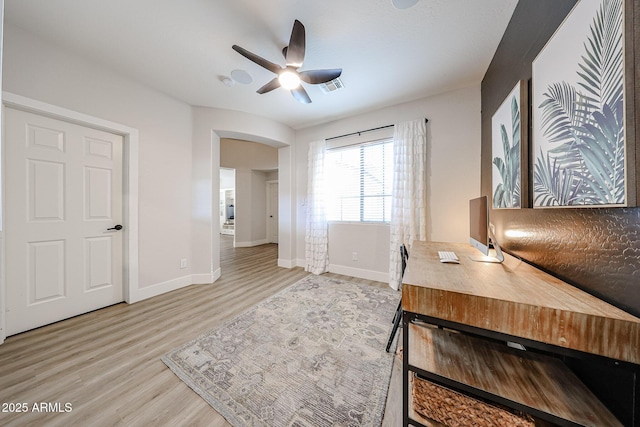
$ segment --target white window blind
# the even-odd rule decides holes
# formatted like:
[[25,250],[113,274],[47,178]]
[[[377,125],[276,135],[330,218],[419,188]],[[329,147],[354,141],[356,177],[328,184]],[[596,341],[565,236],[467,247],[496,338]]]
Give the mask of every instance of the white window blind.
[[326,214],[329,221],[382,222],[389,222],[391,211],[391,193],[393,174],[393,147],[392,138],[372,142],[327,150],[325,157],[325,166],[327,198]]

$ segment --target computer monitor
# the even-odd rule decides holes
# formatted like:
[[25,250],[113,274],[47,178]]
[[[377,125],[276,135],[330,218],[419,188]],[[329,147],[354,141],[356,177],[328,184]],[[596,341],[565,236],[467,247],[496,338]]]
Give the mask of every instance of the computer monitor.
[[[490,222],[489,215],[488,196],[482,196],[482,197],[471,199],[469,203],[470,233],[470,244],[484,254],[484,257],[470,257],[473,261],[482,262],[502,262],[504,257],[495,237],[493,230],[493,226]],[[492,243],[496,253],[495,257],[489,256],[490,252],[490,243]]]

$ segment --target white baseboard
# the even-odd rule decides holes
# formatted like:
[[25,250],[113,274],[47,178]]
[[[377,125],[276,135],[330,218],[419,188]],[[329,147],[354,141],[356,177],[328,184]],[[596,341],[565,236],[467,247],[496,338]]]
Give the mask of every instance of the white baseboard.
[[389,272],[381,272],[361,269],[345,266],[330,264],[329,267],[329,272],[370,280],[377,281],[385,283],[389,282]]
[[266,244],[269,242],[265,239],[262,239],[262,240],[246,242],[240,242],[236,241],[234,245],[234,247],[251,247]]
[[[378,281],[385,283],[389,283],[389,273],[355,268],[341,265],[329,264],[328,271],[333,273],[351,276],[357,278]],[[306,265],[305,259],[295,259],[295,266],[304,268]],[[278,266],[285,266],[280,264],[282,260],[278,260]],[[292,262],[286,261],[290,264]],[[286,268],[292,268],[291,266]]]
[[278,259],[277,263],[278,267],[281,267],[290,269],[296,266],[294,264],[292,260]]
[[130,297],[129,303],[133,303],[147,299],[156,296],[194,284],[211,284],[220,277],[220,269],[218,269],[216,278],[216,272],[208,274],[196,274],[188,275],[163,282],[136,289],[135,290]]
[[192,275],[191,276],[191,284],[210,284],[214,282],[214,278],[213,274],[194,274]]
[[216,282],[221,276],[221,269],[219,266],[212,274],[212,283]]

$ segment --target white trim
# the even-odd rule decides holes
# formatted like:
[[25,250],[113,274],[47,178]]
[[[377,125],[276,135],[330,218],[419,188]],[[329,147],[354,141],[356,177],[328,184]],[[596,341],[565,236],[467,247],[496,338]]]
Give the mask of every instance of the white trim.
[[213,274],[192,274],[191,277],[191,284],[210,284],[214,282],[214,278]]
[[[332,264],[329,264],[328,271],[332,273],[340,274],[363,279],[377,281],[385,283],[388,283],[389,279],[389,273],[355,268],[351,267]],[[300,267],[305,268],[305,259],[287,260],[278,259],[278,266],[287,268]],[[295,264],[291,262],[295,260]]]
[[217,268],[212,274],[212,283],[216,282],[221,276],[221,268]]
[[188,286],[192,284],[193,276],[191,275],[188,275],[162,282],[137,289],[136,294],[136,300],[131,302],[137,302],[175,290]]
[[[123,218],[125,227],[124,232],[123,259],[123,283],[124,299],[128,304],[140,300],[142,294],[147,293],[139,291],[138,236],[138,218],[139,134],[137,129],[71,110],[8,92],[2,92],[2,105],[20,110],[34,113],[56,119],[121,135],[124,139],[123,156]],[[5,339],[5,320],[4,316],[5,308],[6,284],[4,278],[4,256],[0,261],[0,268],[2,272],[0,279],[0,309],[3,314],[0,318],[0,343]],[[4,184],[4,169],[1,178]],[[4,210],[4,202],[1,209]]]
[[381,272],[369,270],[360,269],[351,267],[329,264],[328,271],[332,273],[340,274],[354,277],[359,278],[387,283],[389,282],[389,272]]
[[287,260],[278,258],[277,265],[279,267],[286,268],[290,269],[301,265],[297,265],[291,260]]

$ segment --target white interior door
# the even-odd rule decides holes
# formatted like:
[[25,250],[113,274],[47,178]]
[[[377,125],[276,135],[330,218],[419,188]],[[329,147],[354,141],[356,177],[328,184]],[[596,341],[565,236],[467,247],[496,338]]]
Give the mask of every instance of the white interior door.
[[123,232],[112,228],[122,223],[122,160],[123,138],[117,135],[10,108],[5,108],[5,139],[6,217],[5,221],[6,275],[6,316],[7,336],[123,301],[122,269],[123,249]]
[[278,182],[267,182],[267,198],[268,202],[267,215],[267,227],[268,243],[278,243]]

